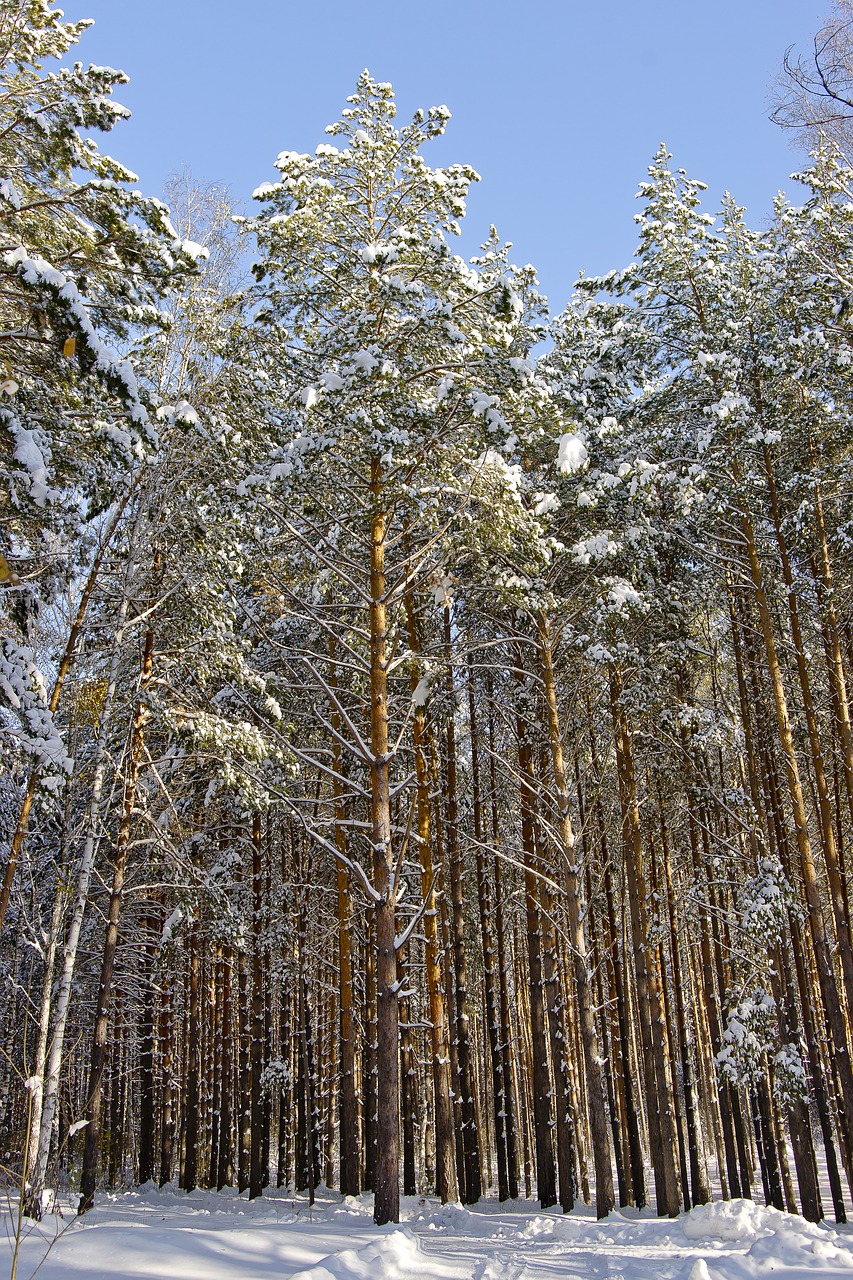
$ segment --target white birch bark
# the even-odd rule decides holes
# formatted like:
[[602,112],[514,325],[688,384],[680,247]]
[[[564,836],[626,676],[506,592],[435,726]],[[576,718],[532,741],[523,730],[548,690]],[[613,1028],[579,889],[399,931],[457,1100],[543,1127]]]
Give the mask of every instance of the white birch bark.
[[46,1181],[51,1141],[58,1101],[58,1084],[77,952],[100,835],[104,786],[110,761],[108,746],[122,654],[122,643],[127,622],[130,588],[136,567],[136,551],[140,520],[138,516],[131,537],[131,549],[113,643],[113,654],[100,718],[86,837],[78,865],[73,909],[62,954],[62,965],[55,1005],[53,1028],[41,1087],[41,1113],[38,1122],[38,1141],[30,1172],[31,1200],[36,1205]]

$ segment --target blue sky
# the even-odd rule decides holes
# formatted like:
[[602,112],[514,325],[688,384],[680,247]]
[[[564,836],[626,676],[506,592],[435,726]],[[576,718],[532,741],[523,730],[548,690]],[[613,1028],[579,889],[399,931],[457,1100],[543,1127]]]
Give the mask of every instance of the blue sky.
[[666,141],[676,164],[709,184],[708,200],[715,206],[726,188],[747,208],[753,224],[766,220],[775,193],[802,160],[767,118],[767,94],[784,51],[792,43],[806,48],[831,0],[718,0],[713,7],[682,0],[528,0],[527,4],[460,0],[455,3],[363,0],[280,0],[64,0],[67,18],[90,16],[97,22],[80,44],[79,58],[123,68],[132,78],[120,97],[134,114],[104,145],[139,174],[144,191],[158,195],[168,175],[186,164],[200,178],[224,180],[244,203],[258,184],[275,177],[272,161],[281,149],[313,150],[337,115],[362,68],[394,84],[402,118],[419,106],[446,103],[454,115],[446,136],[425,154],[433,164],[467,161],[483,178],[471,199],[463,248],[472,252],[492,221],[514,245],[515,260],[534,263],[554,309],[566,303],[579,270],[595,273],[626,264],[634,247],[634,193],[659,142]]

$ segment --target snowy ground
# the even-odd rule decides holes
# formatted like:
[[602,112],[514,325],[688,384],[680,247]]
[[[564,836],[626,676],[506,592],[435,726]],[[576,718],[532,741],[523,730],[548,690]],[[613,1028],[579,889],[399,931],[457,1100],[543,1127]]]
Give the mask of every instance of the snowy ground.
[[[150,1189],[100,1198],[98,1207],[83,1219],[51,1217],[30,1232],[22,1247],[18,1280],[30,1280],[50,1241],[52,1245],[38,1273],[39,1280],[272,1280],[481,1280],[747,1280],[773,1273],[774,1280],[853,1277],[853,1227],[812,1226],[801,1219],[745,1201],[719,1202],[669,1221],[622,1210],[599,1224],[583,1207],[570,1216],[532,1210],[528,1201],[504,1207],[485,1200],[475,1211],[414,1199],[404,1201],[404,1221],[399,1228],[375,1228],[369,1198],[345,1200],[327,1193],[310,1212],[306,1202],[272,1196],[250,1203],[234,1195]],[[12,1250],[0,1240],[0,1276],[8,1276]]]

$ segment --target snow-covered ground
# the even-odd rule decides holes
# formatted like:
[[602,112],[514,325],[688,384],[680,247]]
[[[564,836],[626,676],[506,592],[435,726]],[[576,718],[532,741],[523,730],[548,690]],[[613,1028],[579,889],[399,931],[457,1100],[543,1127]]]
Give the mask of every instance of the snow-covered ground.
[[[305,1201],[271,1195],[252,1203],[229,1194],[148,1189],[100,1198],[98,1207],[83,1219],[50,1216],[30,1231],[21,1249],[18,1280],[29,1280],[53,1240],[38,1274],[39,1280],[268,1280],[638,1280],[750,1280],[772,1273],[775,1280],[805,1280],[814,1276],[853,1278],[853,1227],[814,1226],[792,1216],[745,1201],[717,1202],[670,1221],[620,1210],[599,1224],[584,1207],[569,1216],[532,1209],[528,1201],[504,1207],[485,1200],[474,1210],[407,1198],[401,1227],[375,1228],[369,1197],[342,1200],[325,1193],[311,1211]],[[7,1275],[12,1251],[8,1249],[0,1274]]]

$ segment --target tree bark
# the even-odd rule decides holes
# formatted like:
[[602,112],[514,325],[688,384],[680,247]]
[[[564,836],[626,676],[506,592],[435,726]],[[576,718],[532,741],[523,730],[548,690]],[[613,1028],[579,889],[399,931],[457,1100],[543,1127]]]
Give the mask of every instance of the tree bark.
[[575,991],[582,1048],[596,1187],[596,1213],[599,1218],[607,1216],[615,1205],[606,1105],[595,1019],[585,924],[585,913],[578,860],[579,854],[572,826],[561,729],[556,692],[550,623],[543,611],[537,616],[537,633],[554,781],[559,818],[557,828],[560,838],[568,918],[569,938],[575,978]]
[[370,713],[371,837],[373,852],[373,882],[377,897],[374,913],[376,934],[378,1109],[374,1221],[379,1225],[399,1221],[399,1169],[400,1147],[399,1101],[399,1023],[395,919],[396,888],[391,826],[387,673],[387,630],[385,588],[385,552],[388,520],[381,501],[383,480],[381,462],[374,458],[371,469],[371,496],[373,504],[370,526]]
[[622,681],[620,669],[614,664],[611,668],[611,708],[614,728],[618,779],[622,811],[623,843],[628,880],[638,1011],[642,1041],[652,1164],[654,1170],[658,1214],[676,1216],[680,1207],[680,1195],[675,1155],[677,1149],[664,1055],[662,1014],[660,994],[649,960],[648,926],[641,831],[634,773],[632,742],[622,702]]
[[[98,1148],[101,1124],[102,1085],[105,1066],[109,1008],[119,923],[137,786],[143,753],[144,726],[148,716],[141,695],[150,680],[153,668],[153,629],[146,630],[139,682],[140,694],[137,700],[131,732],[120,819],[114,853],[112,882],[96,1008],[87,1093],[85,1144],[78,1215],[93,1207],[98,1171]],[[159,557],[155,556],[154,569],[156,573],[159,566]]]

